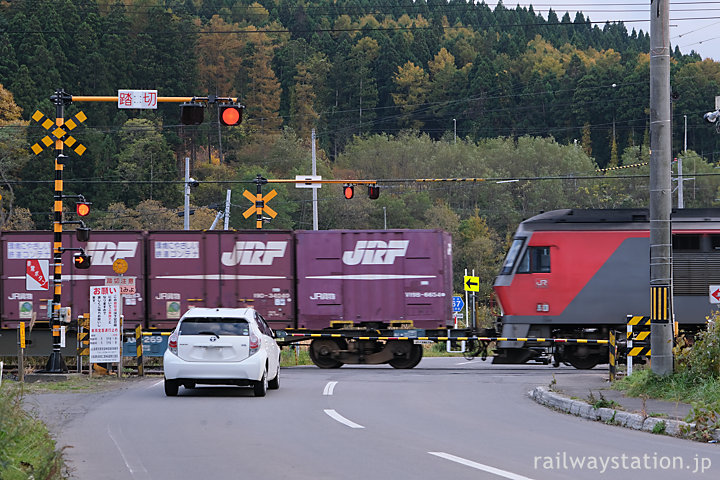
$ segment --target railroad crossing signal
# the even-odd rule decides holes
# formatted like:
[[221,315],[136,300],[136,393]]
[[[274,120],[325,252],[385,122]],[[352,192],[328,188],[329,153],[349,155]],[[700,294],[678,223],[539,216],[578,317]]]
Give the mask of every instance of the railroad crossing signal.
[[30,117],[37,122],[50,133],[44,137],[30,148],[37,156],[44,148],[52,145],[56,142],[62,142],[67,146],[75,151],[78,155],[82,156],[86,149],[84,145],[77,143],[77,140],[68,133],[87,119],[86,115],[82,112],[78,113],[64,122],[64,125],[58,125],[38,110]]
[[273,209],[267,206],[267,203],[278,194],[274,189],[265,195],[258,193],[255,195],[246,190],[243,192],[243,196],[255,204],[243,213],[243,217],[247,219],[253,214],[255,214],[259,217],[255,228],[262,228],[262,222],[261,217],[264,212],[272,218],[275,218],[277,214]]
[[479,277],[475,276],[464,276],[464,281],[465,291],[478,292],[479,292]]

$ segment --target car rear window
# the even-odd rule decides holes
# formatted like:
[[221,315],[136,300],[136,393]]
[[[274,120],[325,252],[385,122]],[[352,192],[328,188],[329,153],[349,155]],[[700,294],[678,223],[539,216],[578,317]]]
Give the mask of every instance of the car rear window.
[[189,318],[182,321],[180,325],[179,335],[208,335],[212,334],[221,335],[249,336],[249,325],[246,320],[235,318],[220,318],[214,317],[210,318],[198,317],[196,318]]

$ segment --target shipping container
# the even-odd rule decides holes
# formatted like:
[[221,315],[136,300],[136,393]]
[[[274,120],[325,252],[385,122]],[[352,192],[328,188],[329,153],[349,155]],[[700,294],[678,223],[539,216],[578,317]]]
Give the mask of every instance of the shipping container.
[[299,231],[295,232],[297,261],[298,327],[313,330],[342,326],[404,326],[425,329],[445,328],[451,323],[452,301],[452,252],[450,234],[439,230],[332,230],[328,231]]
[[272,328],[286,328],[294,326],[294,252],[292,231],[238,231],[234,232],[214,231],[157,231],[148,233],[149,318],[148,327],[154,329],[169,329],[174,327],[182,313],[193,307],[253,307],[266,319]]

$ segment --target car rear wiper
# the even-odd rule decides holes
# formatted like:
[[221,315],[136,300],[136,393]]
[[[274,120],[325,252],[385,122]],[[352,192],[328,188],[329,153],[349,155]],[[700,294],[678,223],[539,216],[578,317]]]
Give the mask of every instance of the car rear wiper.
[[219,340],[220,336],[216,333],[211,331],[199,331],[201,332],[197,332],[196,335],[212,335],[218,338]]

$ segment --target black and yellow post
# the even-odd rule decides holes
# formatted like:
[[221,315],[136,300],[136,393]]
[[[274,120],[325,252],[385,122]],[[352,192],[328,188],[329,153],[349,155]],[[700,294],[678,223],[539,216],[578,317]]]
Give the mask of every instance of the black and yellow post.
[[672,321],[672,309],[670,286],[666,285],[651,286],[651,335],[650,342],[653,354],[653,363],[658,362],[657,371],[653,366],[653,371],[657,373],[659,371],[672,373],[673,368],[673,355],[672,351],[674,338],[674,325]]
[[82,357],[85,356],[89,356],[89,335],[90,329],[89,322],[90,324],[89,314],[86,313],[78,317],[77,349],[77,369],[78,373],[82,373],[83,364]]
[[143,346],[143,341],[142,326],[138,325],[135,330],[136,352],[137,360],[138,376],[144,376],[144,369]]
[[617,366],[617,348],[616,335],[614,330],[609,331],[609,378],[610,382],[614,382],[616,380]]
[[[47,363],[45,371],[49,373],[62,373],[68,371],[60,350],[60,317],[62,281],[62,256],[63,250],[62,246],[63,198],[63,182],[62,178],[65,156],[63,152],[64,143],[61,135],[56,135],[55,146],[56,157],[55,162],[54,199],[53,246],[53,289],[52,314],[50,321],[53,341],[53,349]],[[65,104],[70,102],[71,97],[61,89],[49,98],[54,102],[56,109],[56,117],[55,122],[56,130],[63,133],[64,115]]]

